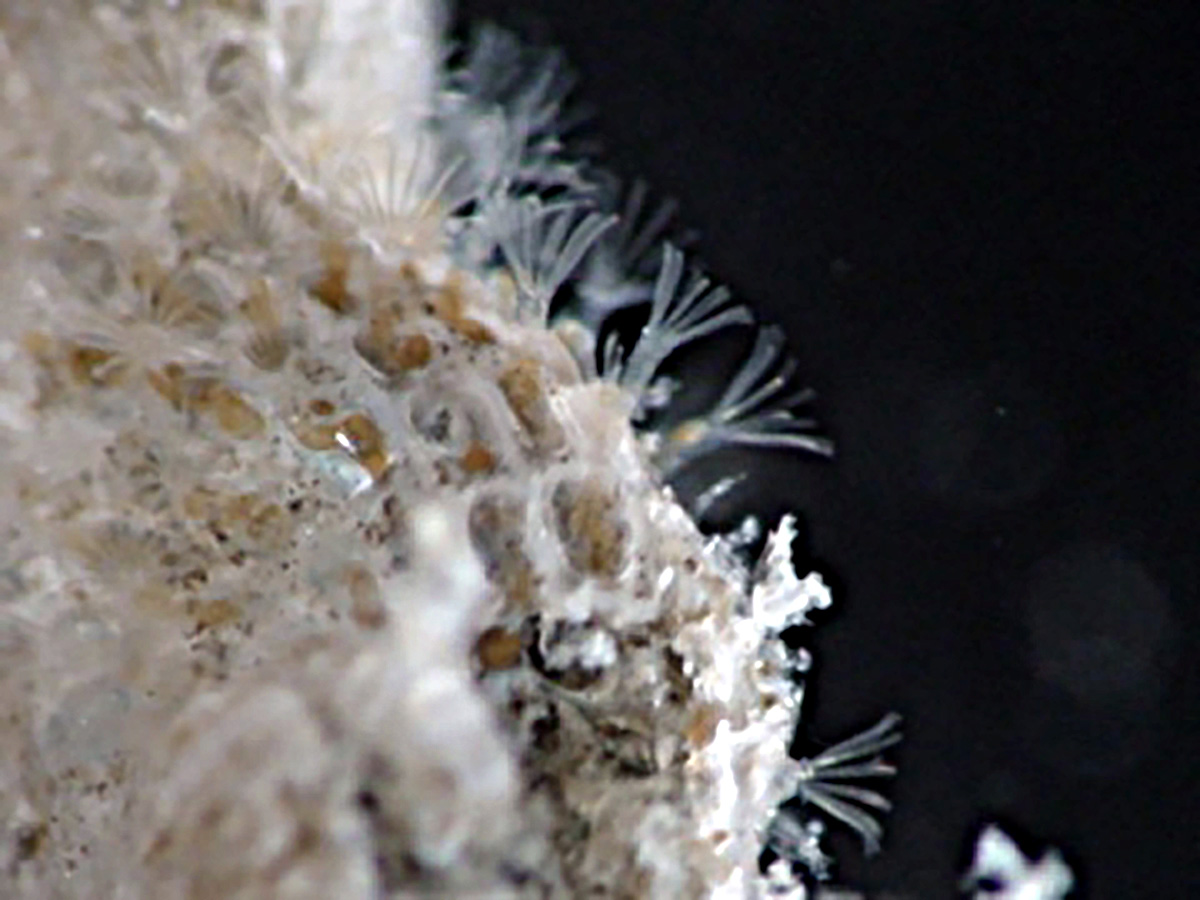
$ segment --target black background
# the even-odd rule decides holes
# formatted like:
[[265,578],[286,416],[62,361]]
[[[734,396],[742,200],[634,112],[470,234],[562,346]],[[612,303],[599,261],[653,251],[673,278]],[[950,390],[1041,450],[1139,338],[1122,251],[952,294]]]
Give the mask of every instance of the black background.
[[863,861],[846,835],[835,835],[845,881],[891,898],[952,897],[968,831],[992,815],[1062,846],[1083,872],[1087,897],[1200,897],[1200,805],[1195,644],[1200,576],[1200,355],[1197,29],[1184,5],[1010,0],[986,3],[897,0],[602,0],[472,0],[458,4],[458,22],[489,19],[568,52],[608,166],[680,200],[706,266],[762,315],[785,326],[840,454],[829,464],[769,453],[716,461],[754,471],[740,505],[771,519],[790,508],[805,515],[808,548],[837,584],[839,609],[810,638],[818,663],[806,710],[813,735],[836,741],[893,708],[908,719],[883,855]]

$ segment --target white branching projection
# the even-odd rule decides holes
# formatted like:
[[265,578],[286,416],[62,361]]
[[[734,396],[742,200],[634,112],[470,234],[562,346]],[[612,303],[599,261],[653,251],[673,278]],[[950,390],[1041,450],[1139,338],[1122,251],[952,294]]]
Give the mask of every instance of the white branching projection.
[[[571,79],[561,60],[485,27],[447,70],[440,11],[417,0],[12,1],[0,13],[0,361],[0,707],[0,896],[17,900],[304,900],[408,898],[801,898],[832,870],[820,840],[826,827],[850,827],[874,850],[888,801],[859,782],[894,772],[879,755],[898,740],[897,716],[806,761],[789,758],[809,658],[788,650],[779,634],[832,602],[821,575],[793,569],[794,517],[783,517],[756,565],[744,559],[757,529],[705,537],[665,481],[684,462],[727,443],[828,452],[813,422],[795,415],[780,331],[768,328],[716,407],[681,431],[657,434],[644,414],[671,399],[660,368],[675,349],[752,318],[666,239],[670,217],[565,151]],[[648,309],[639,339],[597,350],[606,315],[639,303]],[[729,489],[722,479],[696,503],[701,508]],[[781,858],[760,872],[765,845]]]

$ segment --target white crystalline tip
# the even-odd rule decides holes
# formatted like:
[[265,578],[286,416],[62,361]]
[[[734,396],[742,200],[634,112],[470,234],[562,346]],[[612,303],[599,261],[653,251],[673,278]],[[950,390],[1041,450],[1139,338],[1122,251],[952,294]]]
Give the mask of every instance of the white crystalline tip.
[[782,517],[776,530],[769,535],[764,553],[757,566],[756,580],[752,593],[752,604],[754,619],[764,629],[779,631],[795,625],[810,624],[807,614],[813,610],[828,609],[832,602],[831,592],[819,573],[813,571],[801,580],[796,574],[793,564],[791,546],[796,536],[795,516],[788,514]]

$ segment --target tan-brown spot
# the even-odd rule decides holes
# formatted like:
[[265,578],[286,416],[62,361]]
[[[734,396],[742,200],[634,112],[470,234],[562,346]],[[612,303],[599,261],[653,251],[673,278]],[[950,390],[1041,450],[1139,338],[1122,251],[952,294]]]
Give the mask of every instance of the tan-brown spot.
[[264,418],[234,388],[218,383],[214,383],[202,394],[201,409],[206,405],[213,412],[219,426],[232,437],[243,440],[259,437],[264,434],[266,427]]
[[183,498],[182,505],[184,514],[191,519],[205,521],[215,517],[219,508],[219,494],[212,489],[201,485],[193,487]]
[[419,368],[428,364],[432,356],[432,343],[424,334],[417,333],[403,337],[398,342],[394,356],[397,364],[401,369],[408,370]]
[[226,315],[212,285],[195,270],[189,267],[186,255],[181,257],[180,264],[172,271],[168,271],[149,250],[134,252],[130,277],[136,289],[145,296],[145,316],[147,320],[163,327],[188,331],[204,336],[214,336]]
[[628,527],[624,519],[616,490],[591,481],[561,484],[556,490],[553,499],[558,525],[559,535],[571,565],[579,571],[604,577],[614,577],[619,574],[624,564],[629,536]]
[[515,608],[523,610],[531,608],[539,583],[535,569],[524,548],[524,507],[518,500],[497,496],[485,496],[478,499],[472,507],[468,520],[471,543],[483,560],[488,578],[499,586],[508,600]]
[[119,384],[127,373],[127,368],[116,356],[114,352],[97,347],[68,341],[64,344],[68,371],[77,383],[98,387],[109,387]]
[[221,429],[234,438],[247,439],[261,436],[267,430],[264,418],[238,391],[216,378],[205,376],[190,376],[179,363],[169,363],[158,370],[147,370],[146,376],[150,386],[178,411],[212,414]]
[[350,616],[357,625],[365,630],[379,630],[385,626],[387,619],[387,611],[377,579],[366,566],[360,563],[348,564],[343,573],[351,599]]
[[265,279],[260,278],[254,284],[246,300],[239,307],[253,327],[253,333],[245,348],[246,355],[255,366],[267,371],[275,371],[281,368],[286,361],[290,350],[290,345],[275,307],[273,295]]
[[33,331],[25,334],[22,339],[23,348],[32,358],[35,369],[37,396],[32,405],[34,409],[42,409],[54,403],[62,397],[65,388],[65,384],[59,371],[58,342],[51,336],[41,331]]
[[463,471],[469,474],[487,474],[495,470],[496,460],[494,455],[485,444],[477,440],[472,440],[460,458],[459,464]]
[[391,377],[398,377],[427,365],[432,359],[433,345],[427,336],[419,332],[400,336],[395,334],[392,322],[384,313],[371,318],[366,329],[354,339],[354,346],[359,355],[377,370]]
[[176,411],[183,410],[185,373],[183,367],[177,363],[169,363],[157,370],[147,370],[146,377],[151,387],[165,399]]
[[378,370],[388,376],[397,378],[412,370],[426,366],[432,358],[433,346],[429,338],[421,332],[402,334],[397,331],[405,316],[404,308],[409,294],[418,288],[406,286],[402,267],[399,290],[395,285],[378,284],[372,295],[370,313],[363,328],[354,338],[354,347],[361,357]]
[[339,421],[336,427],[336,442],[378,481],[383,477],[391,463],[383,433],[370,417],[362,413],[354,413]]
[[197,632],[216,628],[236,622],[241,618],[241,612],[239,608],[229,601],[223,598],[197,602],[188,609],[192,616]]
[[292,432],[300,443],[308,449],[320,452],[337,449],[339,445],[337,438],[338,430],[336,425],[330,424],[315,424],[301,421],[292,424]]
[[447,323],[451,330],[459,336],[470,342],[480,344],[492,344],[496,342],[496,338],[494,332],[484,324],[476,319],[468,317],[463,317]]
[[45,821],[24,825],[16,830],[16,849],[15,858],[17,862],[24,862],[35,859],[41,855],[49,842],[49,826]]
[[702,749],[710,743],[715,735],[720,718],[716,707],[711,704],[702,704],[692,710],[684,730],[684,737],[693,748]]
[[308,288],[311,295],[327,308],[338,315],[349,315],[358,309],[358,301],[349,288],[349,279],[352,256],[350,250],[344,242],[336,240],[328,240],[322,245],[321,252],[323,267],[320,277]]
[[507,368],[498,379],[498,384],[515,415],[540,452],[553,452],[563,445],[565,438],[560,424],[554,416],[547,397],[539,364],[532,359],[522,359]]
[[430,308],[433,315],[449,327],[456,335],[474,343],[494,343],[496,339],[491,329],[476,319],[466,314],[466,303],[459,280],[452,275],[432,298]]
[[514,668],[520,664],[523,648],[520,636],[506,629],[499,627],[491,627],[481,634],[476,644],[476,654],[482,667],[486,671],[504,670]]

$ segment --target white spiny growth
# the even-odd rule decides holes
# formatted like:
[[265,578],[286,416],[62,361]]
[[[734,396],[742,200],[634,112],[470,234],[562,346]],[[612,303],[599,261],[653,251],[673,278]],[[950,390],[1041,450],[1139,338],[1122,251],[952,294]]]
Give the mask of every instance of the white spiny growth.
[[724,499],[732,494],[738,486],[744,483],[748,477],[747,472],[739,472],[732,475],[724,476],[716,480],[703,489],[691,503],[689,508],[694,518],[699,522],[704,522],[710,511]]
[[[616,226],[606,230],[591,247],[571,282],[571,290],[554,315],[553,328],[570,348],[584,371],[594,375],[597,369],[597,336],[614,313],[649,302],[652,298],[661,244],[667,237],[678,204],[669,199],[654,207],[647,207],[647,185],[639,179],[624,193],[619,179],[602,169],[587,172],[597,180],[595,190],[588,192],[587,199],[599,209],[618,216]],[[657,401],[665,404],[676,386],[672,380],[660,377],[653,385],[646,406],[652,409]],[[671,236],[676,245],[693,239],[691,232]]]
[[890,811],[891,803],[877,791],[842,782],[861,779],[893,776],[897,770],[879,756],[883,751],[899,742],[902,736],[898,729],[901,719],[897,714],[888,714],[873,727],[826,750],[811,758],[798,761],[797,794],[800,799],[850,826],[859,834],[868,855],[879,852],[883,829],[876,818],[862,807],[882,812]]
[[684,280],[685,263],[682,251],[666,242],[662,252],[662,262],[652,295],[649,316],[628,356],[622,361],[619,335],[613,332],[605,348],[604,375],[613,378],[634,397],[634,420],[640,420],[651,407],[647,400],[658,371],[670,355],[685,345],[733,325],[754,323],[749,310],[741,305],[729,306],[730,292],[723,286],[714,286],[706,276],[692,270]]
[[518,124],[528,143],[544,156],[558,155],[562,149],[559,138],[573,123],[563,117],[568,97],[574,87],[575,77],[566,64],[563,54],[557,50],[541,50],[524,45],[513,33],[485,24],[478,29],[466,59],[451,78],[451,86],[470,96],[476,103],[501,107],[508,118]]
[[231,171],[225,160],[207,159],[197,150],[182,173],[184,180],[176,201],[177,215],[181,225],[211,248],[231,257],[244,257],[247,262],[256,261],[266,269],[278,262],[279,239],[283,229],[281,201],[288,184],[278,165],[265,149],[256,154],[254,165],[246,172]]
[[335,201],[344,214],[361,228],[365,240],[371,243],[376,254],[401,249],[406,258],[418,257],[438,247],[443,239],[447,214],[467,198],[450,196],[449,189],[456,174],[464,164],[464,159],[440,159],[436,143],[422,135],[406,155],[394,139],[382,134],[347,156],[333,177]]
[[650,301],[653,295],[654,265],[658,258],[658,249],[678,208],[678,203],[669,199],[647,210],[647,184],[639,179],[630,186],[621,204],[620,183],[613,177],[602,179],[597,203],[618,212],[618,224],[601,237],[591,249],[577,277],[575,289],[579,299],[576,315],[585,325],[595,329],[615,311]]
[[533,194],[516,198],[497,201],[488,213],[488,227],[493,229],[519,291],[519,310],[526,320],[542,324],[546,323],[553,295],[574,271],[588,250],[616,221],[616,216],[580,210],[577,202],[544,202]]
[[828,457],[833,453],[833,442],[816,432],[818,424],[812,417],[798,416],[792,410],[815,400],[815,392],[809,387],[796,388],[791,384],[798,362],[790,357],[773,373],[785,343],[783,331],[775,325],[759,329],[749,356],[710,411],[698,417],[683,422],[666,432],[658,450],[657,461],[669,475],[693,459],[726,445],[800,450]]
[[522,45],[514,35],[486,24],[477,30],[460,67],[451,71],[439,99],[438,129],[449,152],[463,155],[476,197],[485,198],[505,193],[514,185],[531,186],[540,189],[567,188],[577,192],[589,192],[590,186],[582,174],[582,162],[564,157],[561,136],[580,116],[570,112],[567,102],[575,81],[559,52],[539,50]]
[[175,23],[153,10],[148,28],[123,28],[125,23],[115,18],[101,20],[101,27],[107,29],[110,40],[123,51],[117,57],[112,69],[114,92],[112,100],[115,107],[122,107],[132,120],[165,141],[177,140],[184,135],[192,123],[191,118],[206,100],[200,82],[188,74],[201,61],[188,57],[190,48],[185,41],[147,37],[156,31],[164,36],[170,35]]

